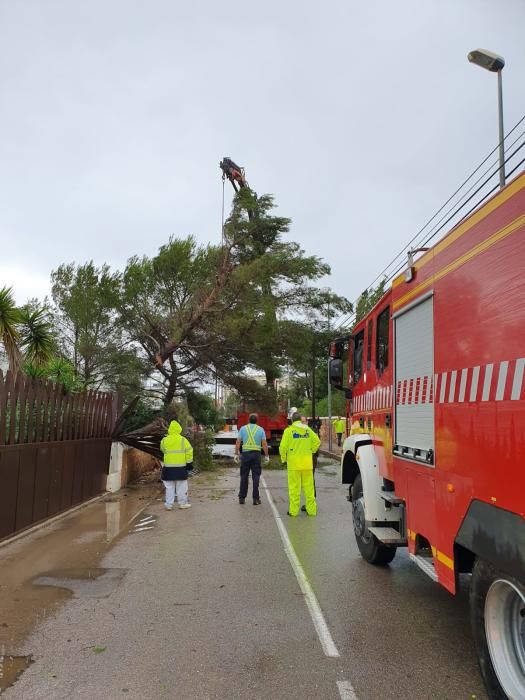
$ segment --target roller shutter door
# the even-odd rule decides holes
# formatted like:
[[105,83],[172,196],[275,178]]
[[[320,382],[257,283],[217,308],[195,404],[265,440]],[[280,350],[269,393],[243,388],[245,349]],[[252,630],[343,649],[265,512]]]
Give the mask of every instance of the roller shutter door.
[[395,383],[396,395],[395,452],[403,456],[432,464],[434,451],[434,403],[432,387],[433,381],[433,299],[430,297],[395,317]]

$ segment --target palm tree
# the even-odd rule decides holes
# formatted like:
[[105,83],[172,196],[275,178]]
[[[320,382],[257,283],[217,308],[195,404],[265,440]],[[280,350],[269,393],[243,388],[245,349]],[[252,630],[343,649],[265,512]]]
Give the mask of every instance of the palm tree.
[[24,371],[33,376],[42,376],[41,370],[52,359],[54,352],[54,342],[51,324],[48,317],[48,313],[45,308],[17,307],[14,299],[12,288],[4,287],[0,289],[0,342],[4,347],[7,357],[10,370],[15,373],[20,369],[24,360]]
[[44,307],[33,309],[24,306],[20,311],[20,346],[23,351],[25,361],[35,367],[44,367],[50,361],[54,354],[54,342],[51,324],[49,320],[47,309]]
[[19,329],[20,317],[20,311],[17,307],[12,292],[12,288],[6,287],[0,288],[0,341],[3,345],[6,353],[10,369],[16,374],[21,364],[21,355],[19,347],[20,335]]

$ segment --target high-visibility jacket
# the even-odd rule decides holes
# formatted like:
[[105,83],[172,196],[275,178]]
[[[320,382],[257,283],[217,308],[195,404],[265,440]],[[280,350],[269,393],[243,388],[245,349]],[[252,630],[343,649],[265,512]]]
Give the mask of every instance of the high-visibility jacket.
[[[240,429],[240,436],[242,443],[242,453],[251,451],[261,452],[262,442],[266,440],[266,434],[263,428],[256,424],[248,423]],[[244,435],[246,435],[246,440],[244,440]]]
[[193,448],[187,439],[182,434],[182,428],[177,421],[171,421],[167,436],[163,438],[160,444],[160,448],[163,454],[163,468],[161,478],[166,481],[187,479],[188,467],[191,469],[193,458]]
[[296,421],[285,429],[279,448],[281,460],[287,463],[288,470],[298,470],[313,469],[313,461],[312,456],[318,449],[320,445],[320,439],[314,431],[300,421]]
[[337,419],[333,421],[334,428],[336,433],[341,433],[341,434],[345,432],[346,424],[344,420],[342,419]]

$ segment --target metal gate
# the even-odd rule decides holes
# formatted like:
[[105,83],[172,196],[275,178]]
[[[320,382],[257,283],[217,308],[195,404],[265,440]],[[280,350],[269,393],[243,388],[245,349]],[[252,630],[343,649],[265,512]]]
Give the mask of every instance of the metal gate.
[[117,408],[115,395],[93,391],[66,395],[61,386],[28,377],[20,373],[16,377],[9,371],[4,378],[0,370],[0,539],[85,501],[105,491],[111,446],[111,436]]
[[433,297],[429,296],[395,315],[395,383],[396,391],[395,414],[395,443],[394,452],[398,455],[432,465],[434,461],[434,436],[433,353],[434,344],[433,335]]

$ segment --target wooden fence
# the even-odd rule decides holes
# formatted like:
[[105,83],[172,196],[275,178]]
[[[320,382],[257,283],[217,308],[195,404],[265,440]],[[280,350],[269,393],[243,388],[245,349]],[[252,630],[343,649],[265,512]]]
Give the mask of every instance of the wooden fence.
[[117,408],[115,395],[101,392],[87,392],[66,394],[61,386],[45,380],[37,380],[19,373],[15,376],[9,371],[4,375],[0,370],[0,539],[80,503],[104,491],[110,456],[112,434]]

